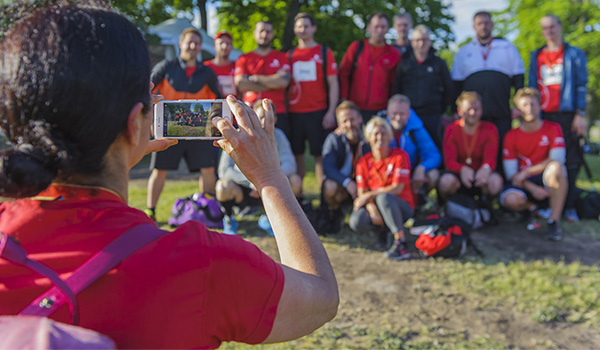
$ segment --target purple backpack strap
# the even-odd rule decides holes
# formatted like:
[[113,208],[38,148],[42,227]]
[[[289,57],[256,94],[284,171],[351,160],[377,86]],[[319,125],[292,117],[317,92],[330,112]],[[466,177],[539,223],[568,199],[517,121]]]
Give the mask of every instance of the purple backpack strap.
[[[169,232],[161,229],[152,224],[143,224],[134,227],[117,238],[75,270],[71,276],[64,281],[67,292],[57,283],[47,291],[38,297],[20,312],[19,315],[29,315],[47,317],[51,315],[59,309],[65,303],[73,304],[73,308],[70,307],[72,324],[77,324],[79,316],[76,302],[70,301],[68,294],[76,295],[100,277],[120,263],[124,259],[144,246]],[[53,281],[48,274],[42,273]],[[25,265],[18,262],[15,263]]]

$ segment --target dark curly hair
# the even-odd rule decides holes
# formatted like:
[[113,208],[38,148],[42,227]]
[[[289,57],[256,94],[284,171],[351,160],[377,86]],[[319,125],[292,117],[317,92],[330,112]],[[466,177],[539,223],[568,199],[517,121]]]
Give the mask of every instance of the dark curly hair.
[[112,11],[106,3],[99,1],[56,1],[44,0],[42,6],[32,8],[29,1],[23,1],[11,6],[33,9],[24,16],[22,11],[3,9],[3,14],[13,14],[18,20],[7,19],[14,25],[4,32],[0,44],[0,126],[13,147],[0,153],[0,196],[17,198],[35,195],[43,190],[57,178],[68,181],[72,175],[98,175],[104,169],[103,157],[120,132],[125,129],[129,112],[135,103],[142,102],[146,113],[151,105],[149,88],[150,62],[146,46],[140,31],[124,17]]

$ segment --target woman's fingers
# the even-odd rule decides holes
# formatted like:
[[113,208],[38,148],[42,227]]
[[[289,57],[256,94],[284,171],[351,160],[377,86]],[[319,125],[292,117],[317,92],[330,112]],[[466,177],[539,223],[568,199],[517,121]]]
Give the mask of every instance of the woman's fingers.
[[146,149],[146,154],[149,154],[153,152],[157,152],[165,150],[170,147],[178,143],[178,140],[174,139],[157,139],[153,140],[150,140]]

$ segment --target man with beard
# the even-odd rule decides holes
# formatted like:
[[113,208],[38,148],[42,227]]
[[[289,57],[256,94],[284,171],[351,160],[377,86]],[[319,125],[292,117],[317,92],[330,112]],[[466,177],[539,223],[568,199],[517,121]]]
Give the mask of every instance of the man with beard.
[[495,172],[496,166],[496,156],[499,145],[497,128],[491,123],[486,121],[481,121],[482,110],[481,97],[475,92],[463,92],[456,101],[459,119],[447,127],[444,137],[444,159],[447,172],[439,179],[438,194],[444,199],[458,191],[472,196],[479,195],[486,195],[489,201],[502,190],[503,181],[501,176]]
[[[527,87],[520,90],[515,94],[514,105],[521,113],[521,124],[519,128],[511,130],[505,137],[503,150],[505,175],[510,184],[501,195],[500,204],[511,210],[534,212],[537,207],[549,205],[551,211],[547,227],[547,239],[557,241],[562,240],[562,231],[560,225],[560,220],[568,189],[567,173],[564,166],[566,153],[562,132],[559,124],[541,120],[540,95],[536,89]],[[536,228],[535,222],[530,221],[527,226],[530,230]]]
[[374,115],[386,108],[387,101],[391,94],[395,71],[398,63],[401,59],[399,51],[386,43],[385,36],[389,29],[389,21],[385,13],[375,13],[369,19],[367,26],[368,38],[353,42],[347,50],[340,65],[340,98],[355,102],[360,110],[365,123]]
[[334,233],[340,231],[344,219],[344,215],[340,207],[344,203],[350,204],[357,197],[357,185],[355,179],[356,164],[361,157],[370,151],[369,145],[362,140],[362,118],[359,108],[352,102],[344,100],[336,109],[336,116],[338,127],[335,132],[330,133],[325,140],[323,150],[323,166],[325,179],[322,184],[320,216],[317,228],[318,233]]
[[[483,109],[481,119],[492,122],[498,129],[499,140],[503,140],[504,135],[511,129],[511,112],[509,103],[512,86],[517,90],[524,86],[524,77],[525,69],[523,61],[516,47],[506,39],[492,37],[493,24],[490,12],[480,11],[475,14],[473,20],[473,28],[476,33],[475,39],[461,47],[454,59],[451,75],[456,84],[457,92],[468,91],[475,91],[481,96]],[[497,156],[497,163],[501,165],[501,152]]]
[[[217,77],[211,69],[206,67],[196,59],[201,50],[202,36],[196,29],[191,27],[186,29],[181,33],[179,42],[180,56],[174,59],[161,61],[152,70],[151,80],[154,85],[153,92],[163,95],[166,100],[191,99],[208,99],[223,98],[219,90]],[[178,144],[163,151],[152,154],[151,167],[152,171],[148,182],[147,203],[146,213],[155,220],[155,208],[165,183],[168,170],[177,170],[182,156],[185,160],[190,172],[201,171],[199,182],[200,192],[214,197],[216,180],[215,168],[217,160],[217,154],[213,149],[212,141],[181,140]]]
[[258,100],[266,98],[270,99],[274,104],[277,115],[277,127],[284,131],[289,140],[290,131],[286,113],[285,96],[290,77],[291,68],[286,54],[271,48],[271,44],[274,37],[273,26],[269,21],[261,20],[256,24],[253,34],[258,47],[253,51],[240,56],[236,62],[235,67],[235,83],[238,89],[243,95],[243,100],[247,105],[252,105]]
[[411,50],[411,44],[409,40],[409,34],[412,28],[413,22],[412,17],[409,13],[405,12],[404,13],[400,13],[393,16],[393,27],[397,33],[397,38],[393,46],[397,48],[402,55]]

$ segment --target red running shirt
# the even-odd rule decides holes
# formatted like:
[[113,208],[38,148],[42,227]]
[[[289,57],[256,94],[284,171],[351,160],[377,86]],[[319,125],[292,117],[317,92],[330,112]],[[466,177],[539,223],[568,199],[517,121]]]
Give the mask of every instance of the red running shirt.
[[564,140],[560,126],[558,124],[546,121],[543,121],[542,126],[536,131],[527,133],[520,128],[510,130],[505,136],[504,143],[503,156],[504,160],[512,160],[517,159],[519,171],[537,164],[549,158],[550,150],[556,148],[565,148]]
[[410,185],[410,161],[406,152],[396,148],[391,148],[389,156],[381,161],[375,161],[371,152],[368,153],[359,160],[356,167],[356,178],[357,188],[371,191],[394,184],[404,183],[404,187],[398,197],[404,199],[414,209],[413,195]]
[[235,62],[231,62],[230,64],[226,65],[216,65],[211,61],[207,61],[203,64],[210,68],[214,71],[217,76],[219,84],[219,87],[223,96],[226,97],[230,95],[237,96],[237,89],[234,80]]
[[[292,70],[292,78],[289,91],[289,111],[293,113],[303,113],[321,111],[327,109],[328,105],[328,92],[326,89],[325,78],[323,68],[323,60],[321,56],[321,44],[311,48],[298,48],[294,49],[291,60]],[[327,76],[337,76],[338,72],[337,68],[337,64],[332,52],[329,48],[327,51]]]
[[541,107],[544,112],[555,112],[559,111],[560,99],[560,94],[563,75],[563,70],[564,44],[560,49],[553,52],[549,51],[546,49],[541,50],[537,58],[538,71],[537,74],[538,78],[537,85],[541,95]]
[[[484,164],[488,164],[492,170],[496,169],[497,157],[499,145],[499,138],[497,129],[495,125],[486,121],[481,121],[479,125],[479,129],[477,133],[477,140],[473,142],[474,135],[466,134],[463,129],[464,122],[461,118],[448,126],[445,131],[443,145],[444,160],[446,169],[452,173],[459,174],[462,166],[467,165],[476,171],[481,168]],[[467,145],[472,145],[471,158],[471,164],[467,164],[468,152]]]
[[[277,73],[280,69],[289,73],[291,70],[288,58],[286,54],[276,50],[272,50],[265,56],[258,55],[254,52],[250,52],[239,57],[235,64],[235,76],[242,75],[271,75]],[[276,90],[269,90],[261,92],[247,91],[243,93],[243,101],[251,105],[258,99],[268,98],[272,100],[275,106],[276,113],[286,113],[285,99],[286,89],[278,89]]]
[[[250,343],[261,343],[271,331],[284,283],[283,269],[252,244],[237,236],[231,236],[209,231],[200,223],[188,222],[134,253],[115,268],[99,279],[77,296],[80,308],[80,325],[110,336],[120,348],[216,348],[224,341],[235,340]],[[52,186],[35,198],[0,203],[0,230],[16,238],[33,258],[49,266],[65,278],[94,254],[128,229],[140,224],[153,222],[142,212],[128,206],[115,194],[105,189],[68,186]],[[50,282],[25,268],[0,260],[0,315],[14,315],[51,286]],[[66,304],[51,317],[56,320],[68,323],[68,309]]]

